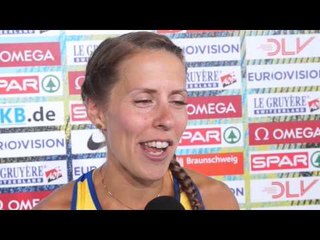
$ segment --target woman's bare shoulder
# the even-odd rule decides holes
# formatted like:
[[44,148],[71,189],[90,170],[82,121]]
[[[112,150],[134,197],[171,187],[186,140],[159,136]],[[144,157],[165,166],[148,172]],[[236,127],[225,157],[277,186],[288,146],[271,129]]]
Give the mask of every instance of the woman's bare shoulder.
[[203,202],[205,206],[205,209],[210,210],[239,210],[239,205],[236,199],[230,189],[226,184],[221,181],[212,178],[196,172],[188,169],[186,169],[187,172],[192,179],[198,187],[202,197]]
[[33,209],[34,210],[70,210],[71,208],[72,194],[73,191],[74,181],[71,182],[62,186],[55,190],[45,198],[40,201]]

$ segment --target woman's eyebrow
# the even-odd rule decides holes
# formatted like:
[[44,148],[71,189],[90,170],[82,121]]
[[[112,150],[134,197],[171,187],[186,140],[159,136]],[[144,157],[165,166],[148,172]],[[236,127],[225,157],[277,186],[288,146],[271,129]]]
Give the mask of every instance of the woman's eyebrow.
[[179,90],[174,90],[170,93],[173,94],[180,94],[187,95],[187,91],[184,89],[177,89]]
[[[158,91],[157,89],[145,88],[137,88],[135,89],[134,89],[130,92],[140,92],[152,94],[156,93]],[[178,90],[174,90],[169,93],[171,94],[180,94],[187,95],[187,91],[184,89],[176,89]]]
[[136,88],[131,91],[132,92],[139,92],[148,93],[153,94],[151,93],[155,93],[158,91],[156,89],[144,88]]

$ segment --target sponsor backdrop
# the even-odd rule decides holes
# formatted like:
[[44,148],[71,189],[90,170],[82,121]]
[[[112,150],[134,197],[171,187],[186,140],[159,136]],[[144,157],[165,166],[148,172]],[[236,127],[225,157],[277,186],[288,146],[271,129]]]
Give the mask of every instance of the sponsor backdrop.
[[[269,30],[257,31],[167,30],[153,30],[158,33],[168,35],[175,43],[183,48],[188,65],[187,88],[189,95],[188,105],[189,123],[177,150],[178,159],[183,166],[224,181],[232,190],[242,209],[320,209],[320,35],[320,31],[285,31]],[[86,64],[90,55],[102,40],[129,31],[74,31],[0,30],[0,209],[22,210],[29,209],[59,186],[77,178],[82,174],[101,165],[106,155],[106,149],[101,143],[104,137],[88,120],[79,95]]]

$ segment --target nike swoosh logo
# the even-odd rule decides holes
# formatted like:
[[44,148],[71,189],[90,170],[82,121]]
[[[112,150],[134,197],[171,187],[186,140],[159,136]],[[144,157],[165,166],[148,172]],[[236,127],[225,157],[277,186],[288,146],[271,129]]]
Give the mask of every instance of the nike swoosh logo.
[[92,150],[96,150],[101,148],[105,146],[105,142],[104,141],[100,142],[95,142],[93,139],[93,133],[88,140],[87,145],[88,149]]

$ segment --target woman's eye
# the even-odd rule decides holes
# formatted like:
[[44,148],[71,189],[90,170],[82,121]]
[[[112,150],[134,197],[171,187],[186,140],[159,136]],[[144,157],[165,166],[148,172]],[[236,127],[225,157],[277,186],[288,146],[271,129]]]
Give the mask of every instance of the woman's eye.
[[150,103],[153,101],[148,99],[144,99],[142,100],[136,100],[133,102],[138,103]]
[[134,104],[138,107],[147,107],[152,106],[153,102],[153,100],[149,99],[141,99],[139,100],[134,100]]
[[172,101],[177,105],[182,105],[180,106],[187,105],[187,102],[183,101]]

